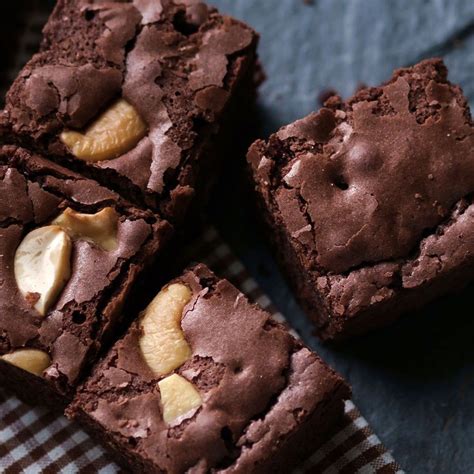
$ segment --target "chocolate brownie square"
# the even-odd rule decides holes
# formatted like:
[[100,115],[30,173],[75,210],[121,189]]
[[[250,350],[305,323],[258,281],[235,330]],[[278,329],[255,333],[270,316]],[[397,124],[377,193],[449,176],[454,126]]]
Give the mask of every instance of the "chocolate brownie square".
[[316,448],[343,414],[344,400],[350,396],[350,390],[341,377],[332,370],[315,354],[289,334],[285,327],[272,320],[270,315],[255,305],[227,281],[219,279],[203,265],[197,265],[162,289],[125,335],[94,369],[92,375],[79,390],[66,412],[68,416],[79,421],[120,459],[135,472],[181,473],[186,472],[228,472],[243,473],[286,472]]
[[[217,10],[194,0],[150,0],[111,2],[84,0],[59,0],[45,28],[41,49],[24,67],[8,93],[0,127],[1,141],[20,145],[44,155],[57,163],[94,179],[135,202],[160,211],[161,215],[173,221],[182,221],[191,202],[204,200],[208,189],[216,177],[223,156],[217,156],[219,141],[236,125],[239,114],[250,110],[255,96],[256,50],[258,38],[255,32],[241,22],[219,14]],[[226,143],[226,157],[237,143]]]
[[142,269],[159,253],[171,234],[171,226],[150,212],[135,208],[113,192],[94,182],[19,148],[7,146],[0,148],[0,301],[0,383],[17,391],[27,401],[63,406],[88,366],[92,365],[99,350],[122,326],[122,308]]
[[447,70],[441,60],[433,59],[396,71],[388,82],[379,87],[362,89],[346,102],[337,97],[330,98],[323,109],[281,129],[267,141],[256,141],[248,152],[248,160],[256,189],[277,255],[301,303],[316,324],[322,339],[342,339],[388,323],[406,311],[415,309],[440,295],[464,286],[474,275],[474,129],[468,106],[461,89],[447,80]]

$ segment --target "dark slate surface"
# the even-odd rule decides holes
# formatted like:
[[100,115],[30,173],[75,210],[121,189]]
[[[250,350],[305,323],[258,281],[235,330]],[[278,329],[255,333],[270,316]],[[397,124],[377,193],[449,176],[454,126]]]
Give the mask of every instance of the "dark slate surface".
[[[474,322],[472,306],[474,285],[458,295],[440,300],[419,314],[411,314],[394,326],[357,340],[344,348],[335,349],[323,346],[312,334],[312,328],[286,286],[252,218],[252,205],[244,200],[238,183],[214,211],[222,231],[259,282],[307,343],[347,377],[354,389],[354,400],[382,440],[408,473],[474,473]],[[248,22],[262,34],[260,54],[269,79],[261,89],[260,109],[263,136],[315,109],[319,93],[330,86],[347,96],[361,83],[373,85],[388,78],[393,69],[435,55],[443,55],[450,69],[450,80],[460,83],[474,106],[474,2],[470,0],[316,0],[310,6],[299,0],[213,0],[220,9]]]

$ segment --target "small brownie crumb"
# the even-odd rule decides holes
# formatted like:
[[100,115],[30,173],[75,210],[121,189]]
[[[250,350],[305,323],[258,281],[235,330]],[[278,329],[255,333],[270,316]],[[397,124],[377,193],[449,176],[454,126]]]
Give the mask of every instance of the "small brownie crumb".
[[318,106],[322,106],[326,105],[326,102],[330,100],[334,97],[338,97],[338,92],[331,88],[326,88],[321,91],[318,95]]
[[447,81],[447,70],[442,60],[425,60],[413,67],[397,70],[390,81],[380,87],[363,88],[346,102],[333,95],[326,103],[326,108],[283,128],[266,142],[258,140],[251,148],[248,155],[258,196],[278,255],[301,302],[315,322],[322,339],[341,339],[387,323],[403,312],[417,307],[448,291],[460,289],[474,276],[474,159],[474,128],[467,103],[460,88]]
[[[141,317],[95,368],[92,375],[80,389],[67,411],[67,415],[82,422],[85,427],[135,471],[172,473],[193,472],[257,473],[266,472],[287,472],[316,448],[342,416],[344,403],[351,393],[345,382],[316,355],[289,334],[285,328],[271,319],[270,315],[248,301],[229,281],[217,279],[204,265],[197,265],[164,288]],[[168,334],[173,334],[168,319],[170,308],[177,312],[174,319],[183,339],[175,337],[169,345],[161,337],[160,324],[167,324]],[[191,410],[170,421],[170,407],[177,399],[180,407],[193,401]],[[187,291],[189,296],[178,305],[176,295],[172,305],[162,296]],[[157,337],[156,346],[159,356],[150,350],[143,352],[146,337]],[[166,355],[175,361],[178,351],[187,356],[158,372]],[[166,389],[171,385],[180,388],[174,392],[174,400],[169,400]],[[150,314],[157,316],[152,326],[145,323]],[[183,343],[189,346],[189,352],[183,352]]]
[[[109,190],[92,181],[17,147],[5,146],[0,148],[0,193],[3,197],[0,206],[0,377],[3,386],[15,389],[21,397],[36,403],[64,404],[87,367],[94,363],[96,355],[106,341],[121,327],[123,305],[140,272],[162,249],[173,228],[150,212],[137,209]],[[38,369],[30,360],[26,362],[32,373],[19,369],[25,361],[25,349],[39,351],[32,355],[48,362],[43,369]],[[12,365],[4,360],[19,362]]]
[[[91,2],[84,0],[59,0],[45,28],[41,50],[27,63],[8,93],[5,110],[0,122],[0,139],[41,153],[57,163],[82,173],[119,192],[128,199],[159,211],[166,219],[182,221],[191,202],[205,198],[209,186],[216,177],[220,161],[216,151],[223,134],[231,133],[241,115],[251,109],[256,94],[257,34],[243,23],[219,14],[217,10],[202,3],[155,0],[112,2]],[[111,117],[110,112],[120,98],[129,108],[122,108]],[[109,119],[96,125],[105,114]]]

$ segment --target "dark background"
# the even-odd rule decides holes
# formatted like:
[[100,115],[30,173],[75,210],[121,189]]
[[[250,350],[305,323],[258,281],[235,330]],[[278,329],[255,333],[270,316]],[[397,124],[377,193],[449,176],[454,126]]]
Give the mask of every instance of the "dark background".
[[[410,314],[397,324],[354,341],[342,348],[325,347],[312,333],[311,325],[289,291],[252,216],[252,206],[242,195],[240,186],[227,184],[227,199],[221,193],[214,206],[214,219],[224,236],[275,304],[309,345],[348,378],[353,387],[354,401],[382,441],[408,473],[474,473],[474,334],[473,285],[457,295],[439,300],[418,314]],[[450,70],[450,80],[460,83],[474,107],[474,0],[315,0],[309,4],[301,0],[212,0],[221,10],[247,22],[261,34],[260,56],[268,77],[261,89],[259,107],[262,137],[319,107],[318,95],[331,87],[347,97],[361,84],[374,85],[389,78],[392,70],[432,56],[442,56]]]
[[[354,400],[377,434],[407,472],[422,473],[474,473],[474,313],[472,305],[474,285],[456,295],[438,300],[419,314],[410,314],[397,324],[337,348],[323,346],[312,333],[312,327],[290,293],[261,235],[253,214],[253,205],[239,180],[235,180],[222,185],[212,202],[211,216],[223,235],[279,309],[308,344],[348,378],[353,387]],[[473,107],[474,103],[474,0],[313,0],[211,0],[223,11],[246,21],[262,34],[260,56],[268,77],[261,89],[258,113],[261,126],[259,135],[266,136],[280,126],[303,116],[319,107],[318,95],[329,88],[338,90],[345,98],[361,84],[374,85],[389,78],[392,70],[435,55],[443,56],[450,70],[450,80],[461,84]],[[18,46],[17,39],[23,29],[41,29],[41,18],[34,15],[39,5],[52,4],[52,0],[17,0],[11,3],[0,1],[0,88],[11,78],[12,72],[20,66],[16,53]]]

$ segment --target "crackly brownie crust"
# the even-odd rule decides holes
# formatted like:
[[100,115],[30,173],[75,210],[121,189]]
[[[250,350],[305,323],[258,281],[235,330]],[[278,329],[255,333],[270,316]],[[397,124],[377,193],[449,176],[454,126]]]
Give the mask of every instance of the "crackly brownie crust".
[[426,60],[415,67],[397,70],[390,81],[380,87],[363,89],[345,103],[337,97],[330,98],[322,110],[283,128],[266,142],[258,141],[251,148],[248,155],[258,195],[279,256],[303,305],[315,321],[322,338],[337,339],[360,333],[395,319],[401,312],[415,308],[443,293],[464,286],[474,275],[474,155],[474,129],[467,103],[460,88],[447,81],[447,70],[441,60]]
[[[227,116],[227,110],[235,111],[231,100],[239,95],[240,106],[249,107],[255,95],[256,33],[242,23],[219,14],[215,9],[193,0],[137,0],[133,2],[96,2],[88,0],[59,0],[45,28],[41,49],[24,68],[9,91],[0,129],[3,140],[17,143],[45,154],[58,163],[90,176],[119,191],[128,198],[160,210],[163,216],[173,219],[181,218],[196,193],[200,194],[199,183],[212,180],[217,168],[217,159],[213,145],[223,123],[234,126],[232,118]],[[117,158],[96,163],[87,163],[73,157],[58,137],[65,128],[81,130],[115,99],[121,96],[133,105],[148,126],[148,133],[132,150]]]
[[126,335],[95,368],[92,375],[81,388],[67,411],[68,415],[83,422],[86,427],[113,450],[137,472],[286,472],[289,467],[313,450],[343,413],[343,400],[349,396],[349,390],[343,380],[300,342],[294,339],[284,327],[273,321],[268,313],[253,305],[226,280],[219,280],[203,265],[197,265],[175,281],[188,285],[194,295],[182,313],[181,326],[192,351],[190,359],[177,369],[177,373],[190,380],[203,396],[203,404],[197,413],[177,426],[169,428],[162,419],[158,382],[160,378],[153,375],[140,354],[138,340],[142,330],[136,322]]
[[[27,399],[43,403],[64,402],[63,396],[68,397],[87,366],[92,364],[103,343],[120,327],[122,307],[140,271],[161,249],[171,233],[171,226],[151,213],[136,208],[120,198],[113,192],[93,182],[17,147],[7,146],[0,148],[0,193],[3,197],[0,204],[0,325],[0,355],[24,348],[39,349],[49,354],[52,362],[42,378],[33,376],[0,360],[2,383],[15,389]],[[44,317],[40,316],[19,291],[15,280],[13,263],[16,249],[26,234],[32,230],[47,225],[67,207],[79,212],[92,214],[111,206],[119,215],[117,235],[118,248],[106,251],[83,240],[74,240],[71,260],[72,274],[56,302]],[[25,390],[24,379],[29,380],[27,386],[38,387],[38,391]]]

